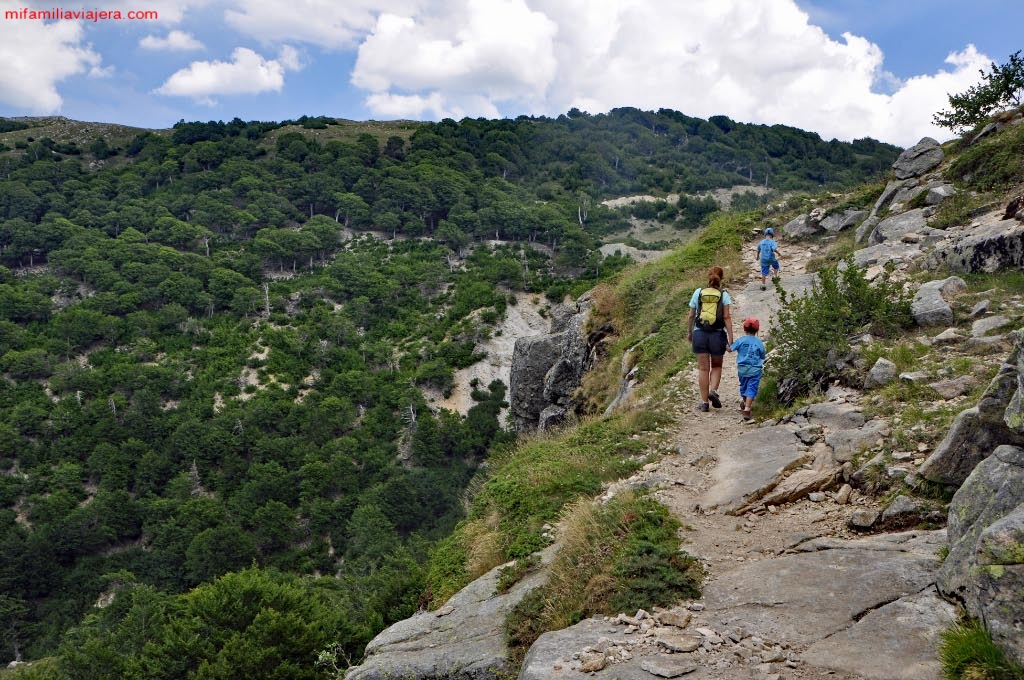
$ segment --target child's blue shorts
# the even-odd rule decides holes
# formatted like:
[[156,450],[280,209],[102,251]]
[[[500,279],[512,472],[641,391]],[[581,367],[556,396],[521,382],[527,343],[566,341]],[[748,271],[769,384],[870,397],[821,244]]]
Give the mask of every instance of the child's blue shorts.
[[778,259],[773,259],[769,261],[762,260],[760,263],[761,267],[761,272],[762,276],[767,276],[769,273],[769,271],[772,267],[777,273],[780,269],[780,265]]
[[748,377],[740,377],[740,396],[744,398],[755,398],[758,391],[761,378],[761,374]]

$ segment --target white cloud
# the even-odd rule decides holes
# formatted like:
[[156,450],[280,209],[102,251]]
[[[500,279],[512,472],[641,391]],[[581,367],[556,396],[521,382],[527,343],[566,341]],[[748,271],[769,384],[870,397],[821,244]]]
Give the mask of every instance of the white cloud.
[[237,48],[232,52],[231,61],[197,61],[171,75],[163,85],[154,91],[159,94],[191,97],[202,103],[212,105],[215,101],[213,96],[224,95],[255,94],[280,91],[283,87],[285,71],[296,70],[301,67],[296,49],[284,45],[277,60],[269,60],[248,48]]
[[378,114],[390,119],[421,119],[425,117],[436,119],[450,118],[458,120],[467,117],[500,118],[501,114],[493,104],[486,97],[463,97],[457,102],[448,100],[440,92],[432,92],[427,95],[403,95],[387,93],[370,94],[366,102],[367,106]]
[[701,117],[723,114],[741,122],[782,123],[818,132],[826,139],[870,136],[909,147],[925,134],[944,137],[931,123],[932,114],[947,105],[947,93],[965,90],[991,61],[969,46],[946,61],[953,68],[900,81],[884,70],[881,48],[861,37],[845,33],[840,41],[831,39],[791,0],[691,0],[675,3],[653,0],[466,0],[456,3],[434,0],[406,13],[382,12],[360,45],[351,83],[368,92],[366,106],[376,114],[434,117],[459,110],[556,115],[574,106],[596,114],[622,105],[647,109],[670,108]]
[[152,35],[148,35],[141,39],[139,43],[140,47],[148,50],[169,51],[185,51],[200,50],[204,49],[204,45],[192,35],[186,32],[179,30],[171,30],[166,37],[159,37]]
[[[80,74],[102,75],[106,71],[102,67],[102,58],[90,46],[83,44],[83,30],[80,22],[64,21],[46,23],[33,20],[6,19],[0,22],[0,77],[0,103],[34,114],[54,113],[61,110],[63,101],[56,84],[72,76]],[[20,10],[22,5],[0,1],[0,12]]]
[[420,0],[348,0],[341,2],[334,0],[263,0],[256,2],[245,0],[228,0],[224,16],[229,25],[240,32],[268,44],[275,44],[282,41],[307,43],[330,49],[350,48],[374,26],[378,14],[387,12],[407,14],[419,11]]
[[[416,18],[385,14],[380,15],[372,33],[361,45],[352,78],[352,84],[377,94],[416,93],[424,89],[440,91],[446,111],[471,110],[481,115],[498,110],[497,103],[523,99],[530,100],[545,92],[557,74],[558,64],[553,48],[557,25],[542,13],[530,9],[524,0],[466,0],[456,4],[446,3],[444,9],[433,15]],[[394,99],[372,96],[367,103],[372,107]]]

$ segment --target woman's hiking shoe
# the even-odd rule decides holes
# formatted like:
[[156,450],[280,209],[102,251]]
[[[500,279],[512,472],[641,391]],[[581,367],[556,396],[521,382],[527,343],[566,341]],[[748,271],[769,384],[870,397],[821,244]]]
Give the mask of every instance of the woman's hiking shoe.
[[708,397],[710,402],[713,407],[717,409],[723,407],[719,395],[714,391],[710,391]]
[[706,402],[701,402],[699,405],[699,410],[703,412],[708,412],[709,410],[709,404]]

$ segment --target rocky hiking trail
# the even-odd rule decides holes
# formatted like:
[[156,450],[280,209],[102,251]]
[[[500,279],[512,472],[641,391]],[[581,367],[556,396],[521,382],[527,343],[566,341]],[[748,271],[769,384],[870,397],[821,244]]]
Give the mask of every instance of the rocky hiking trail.
[[[346,680],[431,679],[492,680],[517,674],[520,680],[696,678],[707,680],[940,680],[937,642],[959,611],[938,593],[960,600],[972,618],[984,620],[995,642],[1024,662],[1024,559],[1024,330],[1006,331],[1024,325],[1024,292],[1010,275],[1005,288],[969,293],[967,283],[950,273],[1014,272],[1024,266],[1024,211],[992,210],[940,230],[927,223],[936,206],[958,192],[936,171],[944,156],[937,141],[926,138],[900,156],[890,180],[870,211],[851,208],[831,214],[817,208],[781,226],[781,287],[797,296],[813,284],[804,264],[825,253],[838,232],[855,226],[853,261],[872,280],[884,271],[914,291],[911,312],[916,326],[896,343],[845,358],[854,381],[866,372],[863,391],[833,384],[819,400],[776,420],[744,421],[739,411],[734,354],[726,355],[720,392],[724,408],[698,412],[695,371],[677,376],[644,397],[626,390],[614,403],[671,414],[674,420],[656,432],[643,469],[605,489],[602,500],[626,489],[648,489],[681,521],[683,549],[700,560],[707,571],[701,598],[661,609],[595,617],[538,637],[520,667],[510,663],[504,641],[504,618],[525,595],[543,582],[558,541],[541,552],[541,566],[505,591],[497,591],[502,565],[472,582],[435,611],[422,611],[382,632],[367,647],[364,662],[346,672]],[[553,407],[562,408],[575,386],[567,366],[581,368],[588,351],[584,304],[557,310],[549,335],[518,338],[512,363],[514,413],[526,425],[536,429]],[[747,315],[760,318],[763,338],[770,331],[779,302],[776,289],[761,290],[751,237],[742,272],[726,272],[735,329]],[[957,490],[949,505],[911,497],[923,485]],[[883,355],[869,368],[866,357],[896,351],[914,355],[907,373]],[[868,345],[880,340],[864,333],[854,341]],[[905,527],[946,525],[943,529],[909,530]],[[881,487],[894,489],[885,498],[874,495]],[[898,382],[891,391],[872,388]]]
[[[642,612],[591,621],[542,636],[526,658],[521,679],[578,678],[602,668],[601,677],[618,678],[686,677],[710,680],[803,678],[936,680],[942,675],[935,651],[939,633],[955,618],[955,608],[938,597],[934,584],[940,546],[945,545],[945,530],[862,535],[849,527],[852,515],[881,512],[877,499],[857,493],[846,482],[854,471],[849,461],[856,449],[887,434],[884,422],[866,422],[854,391],[834,387],[825,400],[778,424],[744,421],[739,413],[735,355],[727,353],[720,391],[724,408],[698,413],[695,372],[677,377],[667,393],[675,416],[670,453],[620,485],[649,487],[684,525],[684,550],[702,561],[708,573],[702,600],[681,604],[670,611]],[[774,288],[762,292],[751,250],[745,286],[732,277],[734,328],[747,316],[757,316],[767,328],[778,305]],[[813,253],[804,245],[782,244],[784,268],[779,282],[788,292],[798,294],[810,287],[812,278],[802,266]]]

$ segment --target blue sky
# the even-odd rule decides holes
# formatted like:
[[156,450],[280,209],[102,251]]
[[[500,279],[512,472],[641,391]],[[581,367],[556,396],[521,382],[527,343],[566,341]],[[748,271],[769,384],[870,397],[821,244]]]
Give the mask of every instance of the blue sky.
[[[560,115],[573,106],[595,114],[619,106],[674,109],[703,118],[721,113],[742,122],[787,124],[845,140],[868,136],[908,147],[927,134],[944,140],[950,134],[931,125],[931,114],[947,106],[947,96],[979,81],[978,71],[1023,48],[1024,3],[1001,0],[687,0],[125,0],[61,5],[59,0],[0,0],[0,11],[51,10],[120,12],[122,18],[93,21],[0,18],[0,116],[59,114],[78,119],[160,128],[184,120],[279,120],[308,114],[367,120]],[[159,18],[127,19],[129,11],[156,11]]]

